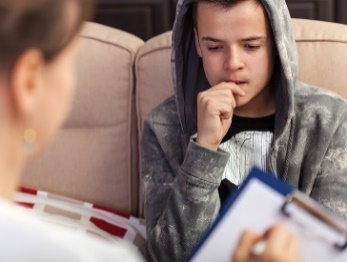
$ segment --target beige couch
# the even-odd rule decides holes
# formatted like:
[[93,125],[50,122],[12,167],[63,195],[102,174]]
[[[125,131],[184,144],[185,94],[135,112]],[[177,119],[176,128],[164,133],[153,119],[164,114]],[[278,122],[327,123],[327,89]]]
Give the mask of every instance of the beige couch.
[[[142,197],[139,175],[139,150],[138,146],[145,116],[158,104],[173,93],[173,88],[170,69],[171,32],[165,33],[145,42],[130,34],[97,24],[87,23],[81,35],[82,45],[78,63],[79,85],[71,115],[53,145],[41,156],[29,166],[24,175],[22,184],[27,187],[36,188],[104,206],[137,216],[143,216]],[[300,60],[299,78],[306,82],[331,89],[347,98],[347,26],[323,22],[293,19],[293,22]]]

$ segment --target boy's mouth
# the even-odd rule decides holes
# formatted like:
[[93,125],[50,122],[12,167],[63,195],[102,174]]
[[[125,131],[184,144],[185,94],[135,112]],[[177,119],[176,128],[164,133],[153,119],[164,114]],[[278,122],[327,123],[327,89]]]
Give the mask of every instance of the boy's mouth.
[[247,84],[247,81],[237,80],[225,80],[225,82],[233,83],[239,86],[246,84]]
[[230,81],[236,84],[237,85],[242,85],[246,83],[245,81]]
[[227,79],[223,81],[227,82],[234,83],[237,85],[241,85],[246,83],[246,81],[239,79]]

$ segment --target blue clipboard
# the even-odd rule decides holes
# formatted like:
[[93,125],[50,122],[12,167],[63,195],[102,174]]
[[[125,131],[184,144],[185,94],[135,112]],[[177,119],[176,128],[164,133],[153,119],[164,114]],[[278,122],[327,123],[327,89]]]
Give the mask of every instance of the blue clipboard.
[[[347,222],[338,219],[314,201],[284,182],[277,179],[271,174],[265,173],[255,167],[246,178],[238,190],[227,199],[218,216],[211,227],[191,254],[189,261],[196,262],[210,261],[211,257],[215,261],[230,261],[234,248],[243,229],[255,228],[263,231],[270,225],[276,222],[286,223],[298,236],[300,240],[302,255],[302,261],[331,261],[338,262],[347,261]],[[256,212],[258,220],[251,221],[255,213],[251,210],[252,200],[266,203],[267,210],[262,210]],[[304,233],[303,226],[307,232],[319,232],[318,236],[313,233],[312,236],[300,235]],[[250,215],[244,219],[240,219],[242,216],[242,212]],[[320,249],[320,251],[310,252],[310,251]],[[239,229],[237,224],[242,224]]]

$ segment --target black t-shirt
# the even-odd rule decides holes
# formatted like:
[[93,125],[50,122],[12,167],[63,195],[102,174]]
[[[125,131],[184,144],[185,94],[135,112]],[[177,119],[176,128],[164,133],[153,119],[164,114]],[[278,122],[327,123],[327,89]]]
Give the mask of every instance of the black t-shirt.
[[[269,131],[274,133],[275,118],[275,114],[260,118],[252,118],[242,117],[234,115],[233,117],[232,124],[230,128],[224,138],[223,137],[222,143],[227,141],[237,134],[241,132],[248,131]],[[218,189],[221,202],[221,207],[225,201],[228,197],[238,187],[225,178],[222,181]]]

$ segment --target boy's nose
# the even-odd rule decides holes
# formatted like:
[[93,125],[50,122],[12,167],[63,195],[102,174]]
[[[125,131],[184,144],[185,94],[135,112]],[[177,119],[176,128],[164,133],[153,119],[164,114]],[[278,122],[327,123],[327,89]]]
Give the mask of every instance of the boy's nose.
[[231,71],[235,71],[239,70],[243,68],[243,65],[242,60],[238,51],[236,50],[231,50],[227,56],[225,60],[224,65],[225,70]]

